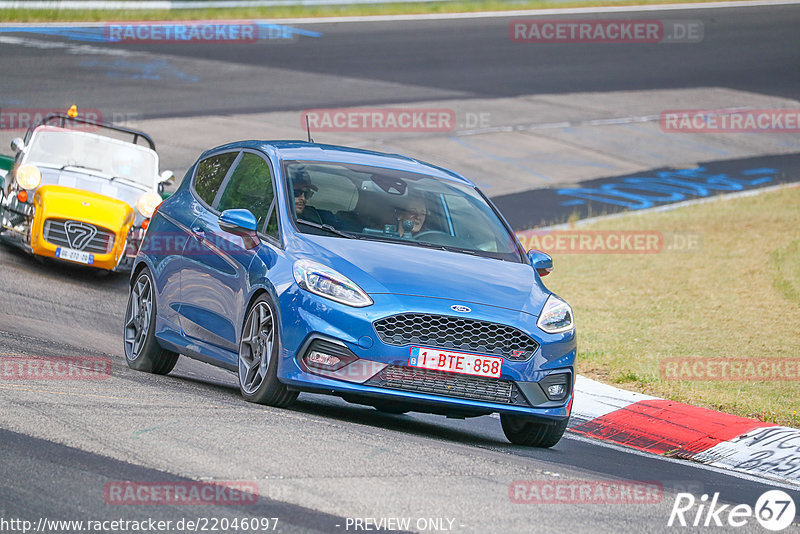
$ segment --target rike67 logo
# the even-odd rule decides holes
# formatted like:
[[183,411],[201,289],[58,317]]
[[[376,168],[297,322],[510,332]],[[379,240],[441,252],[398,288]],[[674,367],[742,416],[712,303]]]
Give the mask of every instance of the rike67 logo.
[[714,493],[710,500],[708,494],[703,494],[698,500],[692,493],[677,493],[667,525],[683,527],[742,527],[750,524],[754,518],[763,528],[772,531],[781,531],[790,526],[795,518],[796,508],[794,501],[790,495],[780,490],[771,490],[762,494],[756,502],[754,508],[746,504],[731,505],[727,504],[719,504],[719,493]]

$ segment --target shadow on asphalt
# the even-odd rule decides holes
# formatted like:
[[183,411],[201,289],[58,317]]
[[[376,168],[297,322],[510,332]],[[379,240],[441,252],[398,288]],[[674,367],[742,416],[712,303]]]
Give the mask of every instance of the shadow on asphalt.
[[87,283],[94,287],[102,286],[112,288],[122,288],[126,290],[129,277],[129,272],[112,272],[72,263],[42,257],[30,254],[19,248],[2,242],[0,250],[9,255],[20,267],[55,280],[62,280],[67,278],[71,281],[79,283]]
[[[445,440],[465,445],[491,447],[514,448],[502,436],[499,420],[482,417],[463,420],[448,419],[443,416],[410,412],[414,415],[396,415],[384,413],[367,406],[347,403],[337,397],[306,393],[302,393],[298,399],[287,411],[318,416],[341,422],[361,425],[399,432],[405,434]],[[207,390],[242,403],[242,409],[262,409],[260,405],[248,403],[240,396],[238,386],[218,382],[206,377],[194,376],[187,376],[185,369],[169,376],[202,387]],[[486,424],[475,424],[472,430],[471,422],[490,421],[492,426],[496,426],[494,437],[488,432],[474,431],[480,428],[487,428]],[[431,421],[420,419],[430,417]]]

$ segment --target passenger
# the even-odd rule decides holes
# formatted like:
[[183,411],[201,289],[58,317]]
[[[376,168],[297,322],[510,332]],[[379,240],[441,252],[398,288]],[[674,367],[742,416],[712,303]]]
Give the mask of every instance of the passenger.
[[425,223],[427,215],[427,209],[425,200],[421,197],[412,197],[406,207],[398,212],[398,231],[401,237],[407,231],[409,226],[411,231],[412,236],[419,233]]

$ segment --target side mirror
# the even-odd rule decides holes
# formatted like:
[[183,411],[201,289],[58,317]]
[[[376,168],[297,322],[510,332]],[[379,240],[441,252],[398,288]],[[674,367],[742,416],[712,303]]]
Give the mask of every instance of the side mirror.
[[14,153],[18,153],[23,152],[25,148],[25,144],[23,140],[23,139],[18,137],[13,139],[10,144],[11,148],[14,152]]
[[242,237],[246,249],[250,250],[260,243],[257,233],[257,228],[258,222],[255,216],[247,209],[230,209],[222,212],[218,220],[218,224],[223,231]]
[[531,249],[527,254],[530,262],[534,269],[535,269],[541,278],[549,274],[553,271],[553,262],[551,256],[545,253],[535,249]]

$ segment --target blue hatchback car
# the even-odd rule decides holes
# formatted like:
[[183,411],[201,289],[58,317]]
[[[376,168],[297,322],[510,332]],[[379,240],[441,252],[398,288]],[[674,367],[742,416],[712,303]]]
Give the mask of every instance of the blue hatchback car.
[[299,141],[241,141],[205,151],[188,172],[176,192],[161,204],[152,218],[134,265],[124,327],[124,348],[129,367],[162,375],[171,372],[180,353],[238,373],[241,395],[250,402],[286,408],[303,392],[331,394],[390,413],[425,412],[461,418],[499,413],[504,433],[512,443],[543,447],[556,445],[567,426],[573,395],[576,343],[573,313],[569,305],[546,288],[540,279],[553,269],[550,257],[536,250],[526,253],[496,208],[471,182],[456,173],[402,156]]

